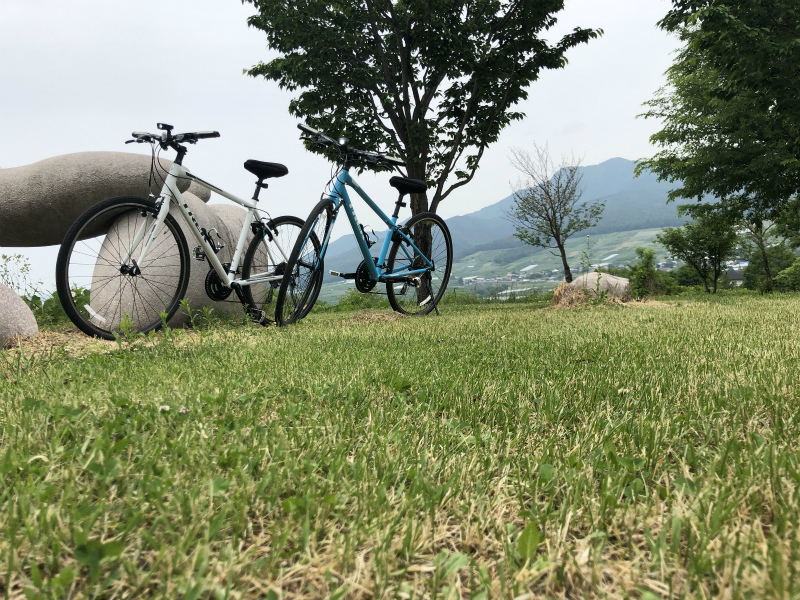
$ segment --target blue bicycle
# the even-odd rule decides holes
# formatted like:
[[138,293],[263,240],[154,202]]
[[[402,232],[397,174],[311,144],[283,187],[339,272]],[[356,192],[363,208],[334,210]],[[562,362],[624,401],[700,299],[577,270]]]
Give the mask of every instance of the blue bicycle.
[[[303,318],[312,308],[323,277],[323,261],[339,211],[343,206],[364,259],[353,273],[329,272],[345,279],[352,279],[360,292],[370,293],[378,283],[384,283],[389,302],[394,310],[403,314],[420,315],[436,310],[448,284],[452,263],[452,243],[450,233],[443,219],[434,213],[418,213],[401,226],[397,224],[400,208],[406,206],[402,198],[408,193],[424,193],[428,187],[424,181],[395,176],[390,179],[390,185],[398,190],[399,194],[392,217],[387,216],[361,188],[349,173],[353,166],[363,164],[390,169],[405,166],[403,160],[375,152],[370,152],[349,147],[346,138],[336,140],[301,123],[298,127],[303,133],[302,140],[338,151],[337,167],[320,201],[306,220],[287,262],[276,303],[276,320],[279,325],[291,324]],[[357,220],[347,189],[351,187],[389,228],[378,257],[372,256],[370,248],[374,243]]]

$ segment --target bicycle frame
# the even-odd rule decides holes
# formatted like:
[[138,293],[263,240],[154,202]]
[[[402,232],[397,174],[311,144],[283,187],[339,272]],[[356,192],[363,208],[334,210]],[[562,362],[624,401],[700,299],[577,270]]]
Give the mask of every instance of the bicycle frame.
[[[148,219],[137,233],[124,262],[131,260],[133,251],[147,235],[147,239],[137,259],[138,264],[142,264],[165,219],[173,202],[177,206],[187,225],[223,284],[227,287],[253,285],[253,284],[280,280],[282,275],[261,274],[246,280],[234,278],[242,256],[248,232],[252,224],[259,221],[256,199],[246,200],[237,197],[192,174],[177,163],[173,163],[158,199],[161,204],[159,214],[152,222]],[[214,249],[204,236],[202,229],[177,186],[177,181],[181,178],[191,180],[206,189],[213,191],[230,200],[248,209],[248,213],[244,223],[228,270],[223,266]],[[270,259],[275,265],[280,261],[273,256],[269,244],[265,248]],[[288,257],[282,248],[276,243],[282,262],[287,262]]]
[[[426,255],[419,250],[410,237],[397,226],[398,217],[390,217],[386,215],[358,184],[349,173],[349,169],[346,165],[337,174],[332,193],[328,198],[335,202],[337,206],[324,240],[319,255],[319,260],[323,260],[329,243],[334,224],[338,215],[339,208],[344,207],[346,213],[367,268],[373,281],[381,282],[396,278],[412,278],[426,272],[434,267]],[[371,253],[353,208],[352,202],[347,191],[346,187],[351,187],[366,203],[372,210],[388,227],[388,231],[384,241],[376,264],[373,260]],[[390,245],[397,234],[408,242],[411,247],[427,264],[426,268],[410,270],[404,269],[390,273],[385,272],[385,261]],[[409,252],[401,246],[401,250],[411,259]]]

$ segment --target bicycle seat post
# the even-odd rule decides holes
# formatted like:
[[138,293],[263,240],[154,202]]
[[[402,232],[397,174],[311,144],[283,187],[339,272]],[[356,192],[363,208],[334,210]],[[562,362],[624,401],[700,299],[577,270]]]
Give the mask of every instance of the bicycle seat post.
[[399,211],[401,207],[405,207],[408,205],[402,201],[404,194],[401,192],[396,203],[395,209],[393,213],[392,218],[396,220],[399,216]]
[[264,189],[268,188],[268,184],[264,183],[264,179],[260,177],[256,183],[256,187],[253,198],[252,199],[257,202],[259,199],[259,194],[261,189],[264,188]]

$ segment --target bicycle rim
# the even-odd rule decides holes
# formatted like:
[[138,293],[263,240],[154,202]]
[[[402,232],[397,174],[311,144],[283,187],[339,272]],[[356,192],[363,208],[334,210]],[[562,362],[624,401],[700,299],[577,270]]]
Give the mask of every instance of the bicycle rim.
[[[172,317],[188,284],[188,250],[185,239],[174,218],[168,215],[143,263],[137,265],[140,272],[134,275],[124,272],[123,262],[137,233],[145,224],[151,225],[157,213],[154,204],[141,200],[115,199],[101,204],[83,214],[64,238],[57,265],[57,286],[62,304],[75,325],[88,334],[112,340],[115,332],[146,332],[159,328],[162,323],[162,313]],[[143,241],[133,251],[127,263],[129,267],[138,259]]]
[[276,321],[282,325],[293,323],[305,317],[310,311],[316,301],[321,286],[324,270],[323,258],[320,254],[322,241],[324,240],[331,222],[333,211],[333,203],[328,201],[319,205],[305,225],[292,253],[286,273],[282,281],[276,311]]
[[[292,251],[302,230],[304,223],[302,219],[289,216],[276,217],[272,222],[274,229],[270,229],[270,236],[260,235],[253,239],[247,251],[243,265],[242,274],[243,279],[257,278],[261,276],[275,277],[284,274]],[[270,318],[274,316],[274,307],[276,303],[281,281],[280,279],[267,281],[243,287],[244,295],[249,307],[262,311]]]
[[416,251],[413,246],[404,240],[395,241],[390,250],[387,262],[387,273],[402,273],[426,268],[428,264],[423,255],[433,264],[433,268],[417,276],[408,282],[387,282],[387,293],[390,304],[398,312],[411,315],[426,314],[432,311],[445,291],[449,278],[452,261],[452,245],[449,231],[441,218],[434,214],[428,213],[411,218],[407,226],[409,235],[422,254]]

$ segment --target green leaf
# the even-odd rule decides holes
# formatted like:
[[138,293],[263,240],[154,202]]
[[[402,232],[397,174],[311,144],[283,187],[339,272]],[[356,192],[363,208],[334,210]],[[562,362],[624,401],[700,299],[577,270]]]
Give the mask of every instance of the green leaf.
[[36,587],[36,588],[41,589],[42,587],[42,579],[40,571],[38,567],[35,562],[32,562],[30,566],[31,572],[31,579]]
[[216,496],[220,495],[229,489],[231,482],[224,479],[218,476],[212,477],[212,495]]
[[56,586],[62,588],[67,587],[73,580],[75,575],[75,571],[74,567],[70,565],[63,568],[57,576],[50,581],[51,587]]
[[545,464],[540,467],[539,471],[539,475],[541,479],[545,481],[549,481],[553,478],[555,469],[551,464]]
[[121,541],[111,541],[103,544],[103,557],[115,557],[121,555],[125,549],[125,544]]
[[469,558],[464,554],[456,552],[447,559],[442,566],[442,571],[443,577],[447,578],[455,574],[461,568],[469,564]]
[[529,560],[534,556],[538,547],[540,539],[540,535],[535,523],[531,522],[525,528],[519,538],[518,543],[518,550],[523,559]]
[[104,554],[104,546],[99,540],[89,540],[84,544],[80,545],[75,548],[74,555],[77,562],[82,565],[88,567],[91,581],[94,582],[99,574],[99,566]]

